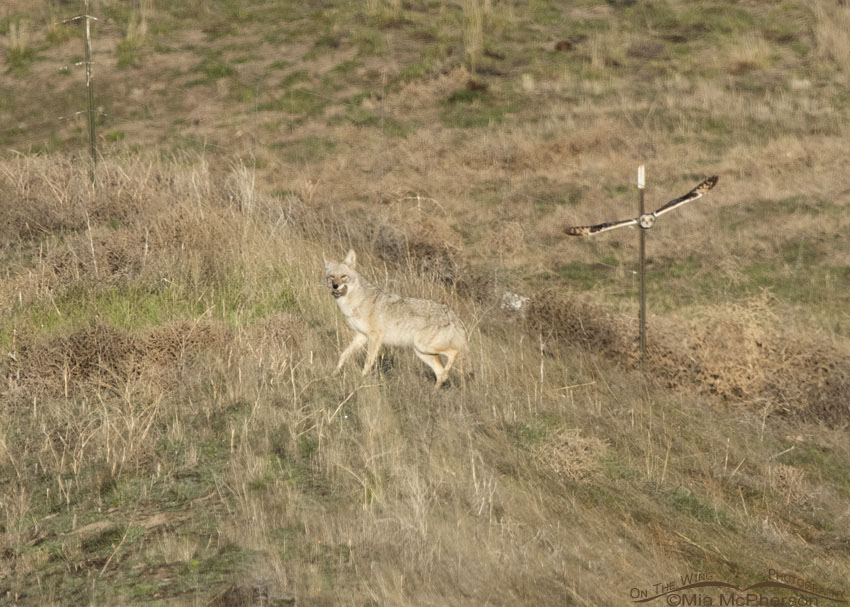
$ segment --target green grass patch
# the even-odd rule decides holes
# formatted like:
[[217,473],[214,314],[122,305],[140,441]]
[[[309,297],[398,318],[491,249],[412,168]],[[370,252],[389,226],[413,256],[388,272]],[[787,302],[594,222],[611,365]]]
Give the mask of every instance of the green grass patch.
[[757,199],[725,208],[718,218],[723,229],[736,232],[749,229],[752,223],[765,217],[776,216],[778,220],[787,215],[800,214],[813,216],[822,213],[836,211],[830,207],[826,201],[799,195],[796,195],[776,200],[772,199]]
[[622,495],[600,484],[592,483],[579,483],[572,486],[576,498],[583,504],[589,507],[604,509],[610,511],[624,512],[627,508],[633,509],[634,507],[626,504],[625,499]]
[[139,52],[143,46],[141,40],[135,39],[124,39],[119,42],[116,47],[117,65],[118,69],[126,69],[132,67],[140,67],[140,61]]
[[295,84],[301,82],[309,82],[311,78],[308,70],[295,70],[286,75],[281,81],[280,87],[285,88],[290,88]]
[[[794,305],[814,305],[838,319],[844,307],[850,305],[850,294],[845,287],[850,281],[850,266],[840,265],[828,266],[819,263],[825,253],[823,243],[805,239],[794,239],[782,244],[780,257],[743,265],[732,275],[713,271],[698,258],[675,259],[650,257],[646,272],[648,306],[656,313],[667,312],[718,299],[720,293],[725,301],[746,301],[766,289],[784,302]],[[637,300],[638,281],[636,260],[622,260],[608,254],[597,262],[572,262],[558,266],[551,272],[540,273],[530,279],[530,284],[538,285],[557,280],[566,281],[571,288],[582,291],[603,289],[613,297]]]
[[191,81],[186,85],[190,87],[200,85],[206,85],[213,84],[220,79],[235,76],[237,73],[236,69],[221,59],[214,57],[209,57],[202,60],[193,70],[201,73],[204,77]]
[[833,449],[810,442],[800,442],[782,441],[785,445],[782,454],[778,459],[785,464],[804,468],[811,477],[820,483],[826,481],[842,488],[846,491],[850,491],[850,476],[846,473],[850,466],[850,462],[845,455]]
[[544,422],[516,422],[507,426],[507,434],[511,441],[518,447],[523,449],[527,449],[539,444],[545,439],[549,432],[549,428]]
[[612,278],[612,266],[602,263],[593,263],[571,262],[557,267],[556,272],[558,277],[569,282],[571,287],[581,290],[591,290],[601,283],[609,282]]
[[729,521],[725,511],[714,507],[688,489],[680,486],[670,491],[667,491],[664,497],[665,503],[675,511],[689,517],[701,522],[711,524],[717,524],[724,527],[728,525]]
[[410,132],[410,126],[398,120],[391,116],[383,116],[371,110],[358,106],[349,109],[344,115],[344,119],[348,122],[356,126],[363,127],[371,127],[379,129],[383,134],[390,137],[405,138]]
[[279,151],[285,160],[291,162],[314,162],[326,157],[331,152],[336,148],[336,142],[332,139],[326,137],[316,136],[310,136],[302,138],[273,144],[272,148]]
[[405,65],[399,70],[398,79],[401,83],[406,83],[422,79],[429,73],[429,66],[424,62]]
[[605,474],[609,479],[616,481],[635,481],[641,478],[641,474],[621,459],[614,451],[599,459]]
[[441,102],[440,118],[444,125],[454,128],[479,128],[502,123],[508,115],[518,109],[517,105],[496,98],[493,94],[487,91],[464,88],[452,92],[448,97]]
[[66,42],[79,36],[79,31],[70,24],[60,23],[48,28],[46,39],[47,43],[51,46],[57,46]]
[[205,309],[204,302],[186,298],[179,288],[171,286],[158,290],[150,290],[134,286],[127,286],[93,293],[89,292],[79,293],[73,291],[58,299],[54,308],[43,307],[34,319],[41,327],[48,329],[68,324],[75,326],[82,325],[91,318],[98,317],[108,324],[125,329],[135,329],[164,323],[174,318],[187,317],[194,317],[204,313]]
[[258,105],[258,110],[280,112],[297,116],[315,116],[321,114],[328,103],[328,101],[325,97],[305,88],[292,88],[282,95],[272,100],[262,103]]
[[7,67],[7,73],[16,73],[19,75],[27,74],[31,63],[36,60],[36,52],[34,48],[28,47],[13,47],[6,50],[5,56]]
[[348,74],[354,72],[357,68],[362,66],[361,62],[357,60],[345,60],[340,63],[333,68],[333,72],[336,74]]
[[380,56],[388,53],[389,49],[384,36],[379,30],[362,29],[353,36],[352,41],[358,51],[358,57]]
[[87,324],[94,320],[122,329],[133,330],[167,323],[174,320],[199,317],[209,315],[230,324],[249,323],[266,317],[278,311],[293,309],[296,305],[295,293],[286,286],[268,287],[281,284],[270,276],[262,288],[250,287],[232,278],[219,286],[197,292],[173,284],[160,288],[153,288],[137,285],[126,285],[103,289],[73,289],[49,301],[42,300],[22,306],[15,306],[6,324],[9,336],[13,327],[28,327],[45,334],[70,330]]
[[706,2],[687,5],[678,15],[679,22],[692,33],[703,31],[719,34],[728,35],[740,34],[751,30],[756,27],[757,23],[756,17],[746,9],[724,2]]

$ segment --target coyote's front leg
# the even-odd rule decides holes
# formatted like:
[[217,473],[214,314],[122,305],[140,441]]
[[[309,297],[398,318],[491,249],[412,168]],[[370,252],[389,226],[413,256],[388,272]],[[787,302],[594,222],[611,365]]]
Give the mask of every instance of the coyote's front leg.
[[369,374],[376,359],[382,343],[382,333],[373,333],[368,336],[367,356],[362,373],[364,377]]
[[335,372],[339,372],[347,359],[352,353],[366,344],[368,340],[365,334],[356,332],[353,340],[351,343],[341,354]]

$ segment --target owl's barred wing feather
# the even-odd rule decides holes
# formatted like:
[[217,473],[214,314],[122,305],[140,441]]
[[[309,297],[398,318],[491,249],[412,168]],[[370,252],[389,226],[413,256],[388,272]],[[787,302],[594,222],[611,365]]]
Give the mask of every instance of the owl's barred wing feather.
[[568,227],[564,229],[565,233],[572,235],[587,235],[627,226],[638,224],[638,219],[630,219],[626,220],[613,222],[608,222],[591,226]]

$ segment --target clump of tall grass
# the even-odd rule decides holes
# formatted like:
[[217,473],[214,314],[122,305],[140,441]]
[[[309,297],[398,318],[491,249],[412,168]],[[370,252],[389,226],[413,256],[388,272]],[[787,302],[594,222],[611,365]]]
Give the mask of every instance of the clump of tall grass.
[[484,20],[484,8],[481,4],[481,0],[463,0],[462,6],[463,12],[463,32],[464,52],[469,65],[469,71],[473,74],[484,50],[484,34],[483,30]]
[[830,59],[843,71],[850,73],[850,38],[847,34],[850,29],[850,6],[845,2],[834,2],[830,0],[809,0],[807,3],[814,14],[814,33],[819,54]]
[[32,39],[32,35],[30,31],[29,21],[25,19],[16,19],[9,22],[5,50],[6,60],[9,66],[13,69],[21,69],[35,57],[35,50],[31,45]]

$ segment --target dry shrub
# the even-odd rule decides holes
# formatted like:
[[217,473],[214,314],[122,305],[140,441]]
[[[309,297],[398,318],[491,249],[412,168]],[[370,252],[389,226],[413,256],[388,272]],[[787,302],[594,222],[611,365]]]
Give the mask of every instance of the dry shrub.
[[698,364],[699,372],[698,382],[709,392],[725,399],[752,400],[759,398],[765,391],[770,381],[771,371],[775,371],[777,352],[772,351],[776,341],[770,310],[766,305],[730,305],[721,309],[711,310],[705,318],[700,318],[690,327],[685,336],[686,346]]
[[630,353],[634,348],[629,339],[629,327],[625,320],[615,317],[592,305],[552,290],[546,290],[532,296],[527,304],[525,320],[527,330],[546,339],[551,339],[594,352],[613,359],[628,360],[632,358]]
[[94,228],[88,233],[84,232],[69,236],[56,248],[48,250],[44,258],[44,269],[56,284],[67,284],[85,279],[95,278],[101,280],[107,279],[112,281],[137,275],[142,269],[148,252],[144,234],[128,230],[116,230],[105,228]]
[[[726,402],[765,407],[770,411],[791,414],[808,420],[845,424],[850,412],[850,354],[847,347],[832,343],[823,336],[784,326],[771,310],[772,301],[766,296],[741,304],[730,304],[707,309],[697,318],[686,323],[677,324],[656,319],[648,325],[647,369],[655,381],[671,389],[688,390],[717,397]],[[530,298],[525,319],[527,329],[538,335],[589,351],[615,361],[628,368],[637,369],[640,361],[634,323],[562,294],[546,291]]]
[[144,369],[152,369],[159,373],[165,372],[171,374],[184,366],[191,356],[206,350],[213,350],[221,347],[231,339],[230,332],[221,326],[207,322],[180,320],[172,323],[155,327],[138,340],[143,355],[142,364]]
[[149,226],[145,226],[143,236],[147,253],[165,268],[179,267],[193,285],[219,284],[227,278],[235,263],[231,253],[237,251],[243,233],[240,228],[245,224],[238,223],[232,211],[218,208],[196,209],[186,205],[177,205],[152,219]]
[[631,43],[627,48],[626,53],[628,57],[646,60],[652,60],[661,57],[665,52],[665,47],[663,43],[659,41],[650,39],[640,39]]
[[684,355],[695,362],[696,372],[692,380],[704,392],[717,395],[725,400],[758,403],[776,410],[801,416],[807,419],[834,422],[847,419],[850,408],[850,353],[819,335],[793,327],[785,326],[770,310],[771,301],[766,297],[761,297],[744,305],[732,304],[712,308],[686,330]]
[[[0,175],[5,178],[4,196],[0,197],[0,210],[8,220],[0,229],[0,237],[26,239],[39,238],[45,235],[80,231],[100,222],[111,222],[117,225],[131,222],[163,205],[164,201],[159,195],[167,185],[164,180],[151,178],[155,166],[137,159],[128,165],[134,167],[129,173],[123,168],[121,160],[100,163],[96,184],[92,184],[85,170],[80,170],[90,161],[74,156],[19,156],[6,159],[0,164]],[[157,167],[161,172],[165,167]]]
[[511,263],[515,259],[519,264],[527,247],[525,230],[521,222],[514,220],[501,221],[490,230],[484,238],[486,250],[491,251],[497,255],[501,264]]
[[477,303],[482,304],[492,303],[496,301],[499,295],[496,281],[494,273],[486,268],[470,265],[463,265],[458,271],[454,285],[456,293],[461,297],[469,299]]
[[68,394],[81,382],[112,383],[118,377],[126,377],[131,374],[134,364],[141,356],[141,352],[129,332],[101,324],[92,324],[65,336],[59,336],[43,341],[25,335],[21,337],[14,359],[7,372],[11,383],[15,383],[33,393]]
[[258,322],[250,328],[248,334],[250,341],[256,344],[268,344],[272,347],[297,350],[307,337],[307,329],[303,320],[288,312],[278,312]]
[[86,224],[85,211],[81,205],[58,205],[51,200],[37,194],[31,197],[18,198],[4,195],[0,197],[0,211],[5,219],[0,230],[0,236],[5,242],[14,239],[33,239],[42,237],[48,234],[60,233],[64,231],[83,229]]
[[222,593],[206,604],[212,607],[251,607],[257,605],[279,605],[283,607],[290,607],[296,604],[295,599],[278,592],[276,588],[264,581],[258,581],[250,586],[246,585],[231,585]]
[[[79,285],[81,281],[114,284],[134,280],[148,272],[167,272],[170,281],[188,277],[195,285],[205,281],[220,282],[226,278],[234,263],[227,253],[236,249],[235,243],[240,233],[233,225],[226,212],[209,212],[199,216],[176,208],[151,219],[151,224],[117,228],[100,226],[70,234],[61,240],[43,247],[44,254],[36,270],[42,287]],[[185,275],[175,275],[173,268],[176,264]]]
[[227,330],[214,324],[183,321],[179,321],[168,325],[158,326],[144,335],[99,323],[94,323],[64,336],[41,340],[31,335],[18,335],[16,351],[5,363],[2,370],[10,385],[31,394],[64,395],[84,391],[91,385],[119,389],[130,380],[141,379],[161,386],[173,384],[186,364],[197,354],[224,344],[229,339]]
[[388,107],[396,111],[408,111],[434,107],[438,105],[439,101],[449,96],[453,91],[463,88],[470,79],[470,73],[463,67],[459,67],[428,81],[415,80],[406,85],[396,95],[390,95],[387,101]]
[[798,375],[806,379],[802,387],[803,401],[807,408],[801,412],[804,418],[838,424],[845,426],[850,418],[850,355],[846,348],[840,349],[830,344],[818,343],[810,337],[807,344],[805,340],[795,343],[796,355],[794,365]]
[[447,284],[454,284],[458,278],[461,265],[462,241],[459,235],[442,219],[428,215],[418,209],[401,215],[395,221],[383,221],[374,228],[372,239],[372,248],[377,257],[384,261],[412,269],[418,273],[431,276]]
[[79,229],[85,226],[85,210],[80,203],[88,189],[84,182],[84,171],[73,170],[73,160],[69,158],[48,162],[44,158],[36,157],[17,156],[0,163],[0,187],[0,211],[5,219],[0,225],[0,240],[40,238],[46,234]]
[[554,471],[558,476],[565,477],[573,481],[579,481],[586,480],[601,468],[601,461],[607,450],[607,446],[604,441],[594,437],[582,437],[580,429],[565,429],[558,432],[535,450],[535,458],[541,465]]
[[289,196],[285,201],[287,210],[277,219],[306,238],[342,242],[360,252],[370,251],[381,261],[433,278],[446,284],[454,284],[458,279],[462,266],[463,242],[461,236],[442,218],[424,211],[421,207],[411,207],[410,201],[417,199],[416,195],[405,192],[386,196],[387,207],[376,213],[370,209],[340,214],[334,208],[312,204],[297,196]]

